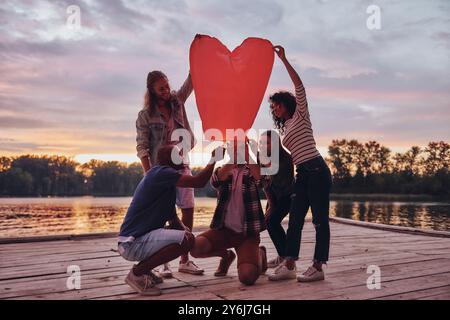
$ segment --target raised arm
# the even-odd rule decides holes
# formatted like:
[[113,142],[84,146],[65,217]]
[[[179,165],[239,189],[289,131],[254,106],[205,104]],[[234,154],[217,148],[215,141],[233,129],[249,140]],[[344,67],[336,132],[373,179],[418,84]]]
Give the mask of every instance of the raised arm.
[[302,84],[301,80],[298,74],[289,62],[286,57],[284,48],[278,45],[273,47],[278,56],[285,66],[291,79],[294,84],[295,87]]
[[299,108],[301,112],[307,112],[307,104],[306,93],[302,82],[300,77],[296,71],[292,66],[287,59],[285,55],[285,51],[283,47],[278,45],[273,47],[278,56],[285,66],[292,81],[295,87],[296,99],[297,108]]
[[188,76],[183,84],[176,94],[179,100],[180,100],[184,103],[193,91],[193,86],[191,76],[189,72]]

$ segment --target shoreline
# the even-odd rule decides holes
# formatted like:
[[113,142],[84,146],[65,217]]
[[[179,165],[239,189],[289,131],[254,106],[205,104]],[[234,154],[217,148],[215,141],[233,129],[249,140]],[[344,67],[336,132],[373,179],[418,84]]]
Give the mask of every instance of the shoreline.
[[375,194],[377,193],[369,194],[363,194],[341,193],[332,193],[330,196],[330,200],[335,201],[341,200],[356,201],[390,201],[413,202],[444,202],[442,203],[450,202],[450,198],[448,197],[435,196],[424,194]]
[[[450,231],[440,231],[428,229],[423,229],[383,224],[361,221],[345,218],[330,216],[330,222],[341,224],[351,225],[359,227],[393,232],[442,238],[450,238]],[[111,238],[118,236],[118,232],[102,232],[100,233],[74,234],[48,235],[49,236],[38,236],[16,237],[0,238],[0,244],[29,243],[67,240],[74,241],[94,239]],[[201,227],[194,227],[193,232],[200,232],[209,228],[206,225]],[[305,222],[311,222],[311,218],[307,218]],[[283,222],[283,225],[287,226],[287,222]]]
[[[391,201],[414,202],[450,202],[450,197],[446,196],[439,196],[424,194],[394,194],[372,193],[330,193],[330,201],[346,200],[347,201]],[[132,195],[70,195],[66,196],[38,195],[29,195],[23,196],[19,195],[13,196],[0,195],[0,199],[24,199],[28,198],[33,199],[60,199],[83,198],[83,197],[90,198],[121,198],[132,197]],[[203,198],[216,199],[216,197],[212,197],[205,195],[196,195],[195,198]],[[265,198],[261,198],[261,200],[265,200]]]

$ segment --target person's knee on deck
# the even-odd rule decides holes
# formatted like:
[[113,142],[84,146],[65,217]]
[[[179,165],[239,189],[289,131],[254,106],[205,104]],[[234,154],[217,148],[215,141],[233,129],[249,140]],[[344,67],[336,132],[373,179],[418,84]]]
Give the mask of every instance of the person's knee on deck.
[[211,247],[212,247],[210,242],[207,238],[202,236],[199,236],[195,238],[195,242],[192,249],[191,248],[190,254],[195,258],[200,258],[204,257],[211,251]]
[[259,277],[259,273],[258,268],[257,266],[249,263],[242,263],[238,268],[238,274],[239,280],[242,284],[247,285],[249,286],[254,284]]

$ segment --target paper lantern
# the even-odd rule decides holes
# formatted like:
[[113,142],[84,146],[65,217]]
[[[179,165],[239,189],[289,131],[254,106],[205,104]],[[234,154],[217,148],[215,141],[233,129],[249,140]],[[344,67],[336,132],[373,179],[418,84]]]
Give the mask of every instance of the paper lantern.
[[190,69],[198,110],[201,118],[204,131],[211,129],[218,129],[223,137],[216,137],[216,140],[232,140],[233,136],[227,136],[227,129],[240,129],[247,131],[252,125],[259,109],[267,87],[274,61],[274,52],[272,43],[268,40],[257,38],[248,38],[231,52],[218,39],[205,35],[197,35],[190,46]]

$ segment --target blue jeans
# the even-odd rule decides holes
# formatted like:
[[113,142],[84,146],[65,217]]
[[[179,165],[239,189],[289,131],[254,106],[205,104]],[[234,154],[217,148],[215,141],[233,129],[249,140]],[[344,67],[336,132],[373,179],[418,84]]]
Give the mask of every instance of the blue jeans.
[[152,231],[132,241],[126,242],[119,242],[118,247],[119,254],[126,260],[131,261],[142,261],[153,255],[165,247],[175,243],[180,245],[183,240],[185,235],[185,231],[161,228]]
[[323,158],[320,156],[297,165],[297,172],[292,199],[289,221],[289,225],[286,238],[286,256],[294,259],[298,259],[300,248],[302,230],[304,225],[305,217],[310,207],[312,212],[312,219],[316,232],[316,239],[314,257],[314,261],[319,262],[327,262],[329,257],[330,238],[329,215],[329,198],[332,182],[331,173]]

